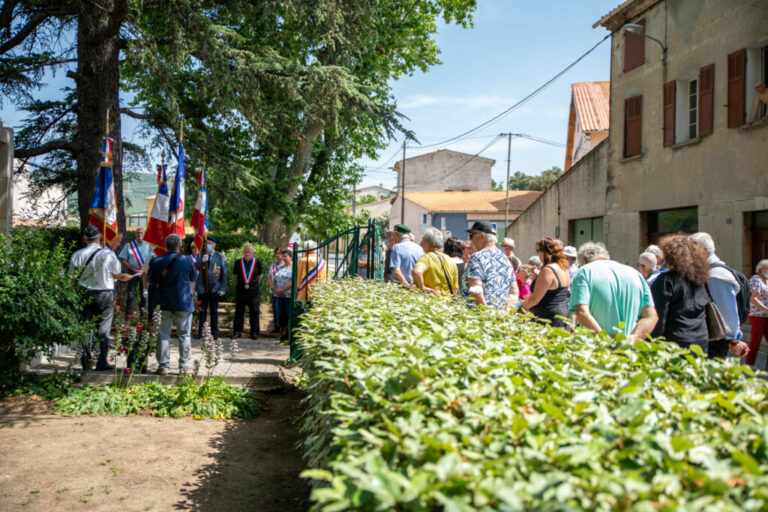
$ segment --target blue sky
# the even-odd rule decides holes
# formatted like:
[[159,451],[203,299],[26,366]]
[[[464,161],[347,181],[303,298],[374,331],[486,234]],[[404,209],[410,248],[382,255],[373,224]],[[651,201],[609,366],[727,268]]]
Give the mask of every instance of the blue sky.
[[[513,0],[479,0],[474,28],[466,30],[453,26],[442,26],[437,39],[443,64],[393,83],[393,90],[401,112],[409,118],[404,125],[413,131],[423,145],[436,143],[459,134],[500,113],[547,81],[608,34],[604,28],[592,29],[595,22],[619,4],[619,0],[528,2]],[[519,109],[467,139],[428,149],[408,148],[406,156],[414,156],[439,149],[450,149],[474,154],[482,149],[498,134],[503,132],[524,133],[565,144],[572,82],[609,80],[609,40],[602,45],[561,78]],[[512,139],[511,170],[535,174],[554,165],[563,167],[565,149],[522,139]],[[380,184],[394,188],[396,180],[394,172],[388,169],[401,157],[401,152],[382,169],[378,170],[403,142],[400,138],[382,152],[378,161],[363,161],[368,171],[360,186]],[[502,181],[506,175],[507,139],[493,145],[482,155],[497,160],[492,170],[494,179]]]
[[[592,29],[592,25],[601,17],[619,4],[620,0],[602,0],[542,2],[525,2],[517,0],[478,0],[474,29],[442,25],[437,38],[443,64],[393,82],[393,91],[401,113],[407,116],[405,126],[414,132],[422,145],[433,144],[457,135],[500,113],[544,83],[608,34],[603,28]],[[519,109],[468,138],[428,149],[407,148],[408,157],[440,149],[450,149],[474,154],[482,149],[500,132],[523,133],[565,144],[571,82],[609,80],[609,40],[602,45],[561,78]],[[555,165],[563,167],[565,149],[522,139],[512,139],[511,170],[534,174]],[[382,184],[391,188],[395,186],[395,173],[389,169],[401,155],[401,151],[385,165],[401,144],[401,138],[390,143],[377,160],[361,160],[368,172],[359,186]],[[496,143],[481,154],[497,161],[492,170],[494,179],[502,181],[506,173],[507,144],[505,139]],[[7,126],[18,127],[22,118],[7,100],[0,111],[0,118]],[[60,84],[68,82],[62,74],[48,80],[50,87],[40,92],[42,98],[58,98]],[[123,116],[123,137],[141,144],[134,120]]]

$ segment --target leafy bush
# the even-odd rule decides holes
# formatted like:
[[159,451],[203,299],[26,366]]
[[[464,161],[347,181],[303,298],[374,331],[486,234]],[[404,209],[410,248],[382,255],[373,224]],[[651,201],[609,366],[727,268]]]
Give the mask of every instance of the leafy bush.
[[[216,251],[225,252],[233,249],[240,248],[247,243],[251,243],[255,245],[262,242],[257,240],[255,235],[248,233],[223,233],[217,232],[211,234],[216,237],[217,243]],[[185,252],[191,244],[195,236],[190,234],[185,237],[184,242]]]
[[37,395],[49,400],[54,400],[63,397],[69,393],[73,384],[79,381],[79,376],[69,373],[58,373],[43,375],[28,373],[23,374],[7,373],[3,373],[0,377],[0,399],[10,396],[31,395]]
[[187,416],[198,418],[223,419],[235,418],[250,419],[261,411],[256,395],[251,391],[245,388],[227,385],[222,377],[214,377],[199,384],[191,377],[187,377],[178,386],[164,385],[157,382],[124,386],[117,385],[107,386],[87,386],[81,389],[74,388],[67,396],[58,401],[53,411],[64,415],[77,416],[85,414],[94,415],[116,415],[123,416],[148,411],[157,416],[167,416],[177,418]]
[[313,307],[306,312],[300,332],[308,389],[305,450],[312,468],[303,474],[319,483],[312,495],[316,510],[639,510],[765,510],[768,505],[768,385],[736,360],[714,361],[695,356],[671,343],[639,341],[633,348],[626,339],[595,336],[582,328],[570,333],[499,312],[469,310],[449,300],[408,292],[392,285],[358,280],[326,283],[316,289]]
[[75,226],[57,227],[27,226],[16,226],[11,229],[11,236],[19,236],[23,237],[30,236],[34,236],[41,239],[44,247],[51,249],[55,248],[60,242],[67,251],[69,256],[82,246],[83,242],[82,230]]
[[82,340],[88,331],[88,324],[81,320],[84,299],[81,287],[73,286],[72,280],[75,275],[69,272],[69,251],[62,241],[51,247],[49,237],[41,230],[32,229],[28,230],[17,230],[11,240],[0,234],[0,245],[5,249],[0,252],[0,372],[18,372],[19,363],[29,363],[38,350],[49,353],[57,343],[68,343]]

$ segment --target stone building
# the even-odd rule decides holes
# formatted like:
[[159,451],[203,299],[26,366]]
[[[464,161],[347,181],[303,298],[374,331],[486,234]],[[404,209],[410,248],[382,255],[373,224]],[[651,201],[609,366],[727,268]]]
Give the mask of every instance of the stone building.
[[[518,247],[531,245],[538,236],[557,236],[572,244],[584,240],[581,231],[605,242],[614,259],[633,264],[642,248],[672,232],[707,231],[713,235],[721,258],[750,275],[756,262],[768,256],[768,123],[745,124],[755,101],[754,83],[768,80],[768,9],[764,0],[627,0],[595,23],[613,32],[611,39],[610,123],[609,138],[576,164],[509,227],[511,236],[518,239]],[[626,27],[628,23],[641,26],[642,33],[633,33]],[[563,207],[558,216],[556,207],[573,203],[579,207]]]
[[[405,159],[405,192],[430,191],[492,191],[491,169],[496,160],[450,150],[438,150],[433,152]],[[398,192],[401,185],[402,160],[393,165],[397,176],[397,182]]]

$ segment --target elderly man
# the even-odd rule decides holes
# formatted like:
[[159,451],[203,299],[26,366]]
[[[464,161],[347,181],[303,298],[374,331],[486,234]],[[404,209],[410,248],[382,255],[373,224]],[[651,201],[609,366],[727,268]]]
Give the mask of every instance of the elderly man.
[[413,269],[417,261],[424,253],[422,247],[412,241],[409,236],[411,230],[406,226],[399,224],[395,226],[395,232],[392,238],[394,242],[390,259],[390,267],[392,274],[392,280],[409,287],[413,281],[412,274]]
[[488,221],[476,221],[468,231],[472,245],[475,251],[470,257],[465,270],[465,275],[468,287],[465,296],[469,299],[474,299],[476,304],[495,308],[503,308],[508,311],[517,305],[519,293],[512,265],[502,251],[496,247],[497,239],[496,233]]
[[715,255],[715,245],[711,236],[704,232],[696,232],[689,237],[697,241],[707,252],[710,266],[709,275],[708,289],[713,301],[725,319],[729,332],[723,340],[710,341],[708,347],[708,358],[726,358],[729,351],[733,354],[740,357],[745,356],[749,350],[746,343],[740,341],[743,335],[741,328],[742,321],[737,300],[741,287],[734,271]]
[[218,312],[219,300],[226,294],[227,280],[227,269],[225,255],[215,250],[218,241],[212,236],[208,234],[203,254],[194,265],[199,272],[197,276],[195,288],[200,302],[200,308],[197,337],[201,339],[203,326],[207,319],[208,308],[210,308],[210,322],[209,326],[214,339],[218,340]]
[[656,279],[661,272],[656,268],[657,262],[656,256],[652,253],[648,252],[644,252],[639,255],[637,266],[638,270],[649,285]]
[[[768,108],[768,89],[764,83],[760,82],[755,85],[756,94],[752,116],[751,117],[747,124],[750,126],[752,125],[759,112],[760,106],[761,103]],[[759,120],[764,122],[768,120],[768,111],[767,109],[766,114]]]
[[613,336],[619,332],[629,336],[632,342],[646,337],[653,329],[658,320],[649,286],[639,273],[630,267],[609,259],[610,255],[602,243],[587,242],[580,247],[578,252],[579,258],[583,264],[577,273],[571,286],[570,311],[575,312],[578,320],[583,326],[597,333],[604,331]]
[[170,338],[172,328],[175,324],[179,347],[179,374],[186,374],[189,369],[189,357],[191,349],[190,337],[194,307],[191,284],[196,281],[197,273],[195,267],[190,257],[180,255],[181,239],[177,234],[166,236],[165,243],[166,254],[151,260],[149,268],[148,279],[154,289],[153,298],[153,305],[161,310],[161,317],[156,348],[156,355],[158,362],[157,375],[167,375],[170,367]]
[[318,255],[317,250],[317,243],[313,240],[308,240],[305,244],[306,255],[299,260],[297,264],[297,289],[296,300],[303,301],[307,301],[312,299],[312,290],[316,283],[324,281],[328,279],[328,266],[325,260]]
[[515,243],[514,239],[510,238],[504,238],[500,244],[501,248],[505,255],[510,261],[514,265],[513,258],[515,258],[514,250],[515,248]]
[[457,265],[447,255],[443,254],[444,241],[442,232],[434,228],[428,228],[422,237],[421,246],[425,253],[417,261],[412,273],[414,283],[421,291],[434,294],[449,295],[455,295],[459,289]]
[[260,329],[259,322],[259,307],[260,285],[262,274],[262,264],[255,256],[253,244],[246,244],[243,249],[243,257],[234,262],[234,274],[236,278],[236,304],[232,339],[236,339],[241,337],[244,325],[245,308],[249,309],[249,316],[250,334],[253,339],[258,339]]
[[[145,231],[143,227],[138,227],[135,232],[135,240],[125,245],[119,255],[119,258],[123,265],[134,275],[142,271],[145,263],[150,259],[152,252],[150,244],[144,241],[144,235]],[[137,286],[141,288],[140,301],[140,308],[147,308],[147,291],[142,285],[143,276],[136,276],[127,282],[127,287],[125,313],[132,314],[136,304],[136,292]]]
[[564,246],[563,252],[569,262],[569,271],[570,279],[573,280],[579,268],[577,262],[578,254],[576,248],[573,246]]
[[650,244],[643,252],[650,253],[654,255],[656,260],[656,268],[661,271],[663,267],[664,263],[664,257],[663,253],[658,245]]
[[[99,353],[96,371],[115,369],[108,361],[109,337],[114,312],[113,301],[114,279],[125,282],[131,279],[131,275],[121,273],[120,263],[113,251],[100,247],[101,234],[95,226],[89,224],[83,232],[86,247],[75,252],[71,258],[71,267],[81,270],[76,280],[77,284],[85,289],[87,296],[90,300],[85,303],[84,315],[87,320],[96,320],[97,336],[99,340]],[[89,370],[93,360],[92,353],[94,344],[90,341],[83,346],[81,357],[81,363],[84,371]]]

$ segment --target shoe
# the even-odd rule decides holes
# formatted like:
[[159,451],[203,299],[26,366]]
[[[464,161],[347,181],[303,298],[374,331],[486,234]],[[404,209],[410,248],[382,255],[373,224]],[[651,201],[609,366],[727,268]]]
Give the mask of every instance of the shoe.
[[103,363],[101,362],[96,364],[96,371],[105,371],[114,370],[115,366],[108,363]]
[[195,340],[201,340],[202,338],[202,334],[199,333],[197,334],[192,338]]
[[179,374],[179,376],[187,376],[191,375],[191,371],[187,368],[183,368],[185,369],[180,369]]
[[155,372],[157,375],[164,376],[168,375],[168,370],[160,369],[159,369]]
[[237,332],[239,333],[234,333],[231,339],[239,339],[241,337],[241,333]]
[[213,337],[214,341],[218,341],[219,339],[218,335],[214,335]]
[[253,339],[258,339],[259,337],[259,333],[251,333],[250,336]]

